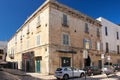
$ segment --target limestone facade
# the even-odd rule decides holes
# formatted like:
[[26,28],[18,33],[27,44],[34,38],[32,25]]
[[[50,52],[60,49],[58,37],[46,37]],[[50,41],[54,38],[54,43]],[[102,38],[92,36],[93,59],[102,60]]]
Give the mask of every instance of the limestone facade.
[[[90,17],[83,14],[56,1],[52,0],[47,0],[44,4],[37,9],[25,22],[16,32],[13,37],[9,40],[8,45],[8,53],[7,60],[9,61],[13,61],[18,63],[18,69],[23,69],[21,70],[27,71],[38,72],[48,74],[53,74],[56,69],[56,68],[64,66],[70,66],[79,68],[83,68],[84,66],[95,65],[100,65],[101,55],[102,50],[101,47],[101,25],[99,21],[95,20]],[[85,50],[87,50],[88,54],[86,59],[83,58],[84,49]],[[32,70],[28,69],[31,68]]]
[[[102,25],[102,30],[101,28],[102,32],[102,40],[103,48],[103,52],[105,56],[106,59],[108,55],[109,57],[110,55],[110,62],[112,62],[114,64],[120,64],[120,26],[116,24],[115,24],[112,22],[102,17],[100,17],[96,19],[100,21]],[[106,42],[108,44],[108,48],[106,44]]]
[[4,64],[5,60],[6,62],[7,49],[7,42],[3,41],[0,41],[0,64]]

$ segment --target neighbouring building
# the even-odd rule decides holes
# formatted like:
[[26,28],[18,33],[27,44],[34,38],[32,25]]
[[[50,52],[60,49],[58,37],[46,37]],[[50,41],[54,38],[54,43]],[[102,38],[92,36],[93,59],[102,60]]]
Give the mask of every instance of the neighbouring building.
[[102,26],[102,38],[103,50],[104,54],[105,62],[111,62],[113,64],[118,64],[119,63],[120,65],[120,26],[116,24],[113,24],[115,23],[108,21],[110,20],[108,20],[104,18],[100,17],[96,20],[99,20],[101,22]]
[[7,50],[7,42],[1,41],[0,42],[0,65],[2,65],[6,64],[6,60]]
[[[16,62],[18,65],[18,69],[21,69],[25,71],[39,72],[47,74],[53,74],[57,67],[71,66],[79,68],[83,68],[84,66],[97,65],[101,66],[101,26],[100,22],[71,8],[67,7],[67,6],[60,3],[55,0],[46,0],[44,4],[39,7],[25,22],[16,32],[12,38],[8,41],[8,53],[7,60]],[[86,57],[85,59],[83,58]]]

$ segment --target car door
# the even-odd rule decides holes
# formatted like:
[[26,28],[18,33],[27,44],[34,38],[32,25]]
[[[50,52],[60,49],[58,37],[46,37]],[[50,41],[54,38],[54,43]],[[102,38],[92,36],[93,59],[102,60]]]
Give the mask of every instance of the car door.
[[73,77],[73,73],[72,68],[69,68],[68,66],[67,71],[66,73],[70,76],[68,77]]
[[79,71],[76,69],[72,70],[74,71],[74,77],[76,77],[80,76]]

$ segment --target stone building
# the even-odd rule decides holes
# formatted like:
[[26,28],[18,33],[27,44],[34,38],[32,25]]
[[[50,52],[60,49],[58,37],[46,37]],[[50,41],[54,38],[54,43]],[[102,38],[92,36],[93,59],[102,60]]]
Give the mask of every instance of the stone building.
[[[25,71],[39,72],[47,74],[53,74],[56,69],[56,68],[64,66],[70,66],[79,68],[83,68],[84,66],[97,65],[101,65],[101,26],[100,22],[86,15],[82,14],[82,13],[64,5],[54,0],[48,0],[36,10],[25,22],[16,32],[13,37],[9,40],[8,45],[8,54],[11,55],[7,57],[8,62],[9,61],[13,61],[18,63],[18,69],[21,69]],[[87,54],[88,52],[88,55],[84,55],[82,54]],[[86,56],[86,59],[83,58]]]
[[[105,60],[106,62],[110,62],[114,64],[118,64],[119,63],[120,65],[120,26],[115,24],[112,22],[104,18],[100,17],[96,20],[99,20],[101,22],[102,26],[102,37],[103,49]],[[109,56],[109,60],[108,58]]]
[[7,42],[0,41],[0,65],[7,63],[4,61],[6,61],[7,49]]

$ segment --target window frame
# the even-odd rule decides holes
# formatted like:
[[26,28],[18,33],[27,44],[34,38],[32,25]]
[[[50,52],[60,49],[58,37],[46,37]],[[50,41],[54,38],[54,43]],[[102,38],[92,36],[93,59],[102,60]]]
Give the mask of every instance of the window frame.
[[118,44],[117,47],[117,54],[120,54],[120,46]]
[[109,53],[109,44],[110,43],[106,42],[106,53]]
[[63,14],[62,19],[62,24],[64,27],[68,27],[68,16],[65,14]]
[[100,37],[100,30],[101,29],[97,28],[97,37]]
[[105,35],[108,36],[108,29],[106,25],[105,28]]
[[[41,42],[40,34],[37,34],[36,37],[36,45],[39,46]],[[39,42],[38,40],[39,38]],[[39,43],[39,44],[38,45],[38,43]]]
[[89,35],[89,27],[88,23],[85,23],[85,33],[88,33]]
[[[62,45],[64,45],[64,46],[70,46],[70,37],[69,34],[66,33],[62,33]],[[67,36],[68,38],[64,38],[64,36]],[[65,39],[67,39],[67,41]],[[64,40],[66,41],[64,42]],[[65,44],[64,44],[65,43]],[[67,43],[67,44],[66,44]]]
[[119,40],[119,32],[116,32],[117,40]]

